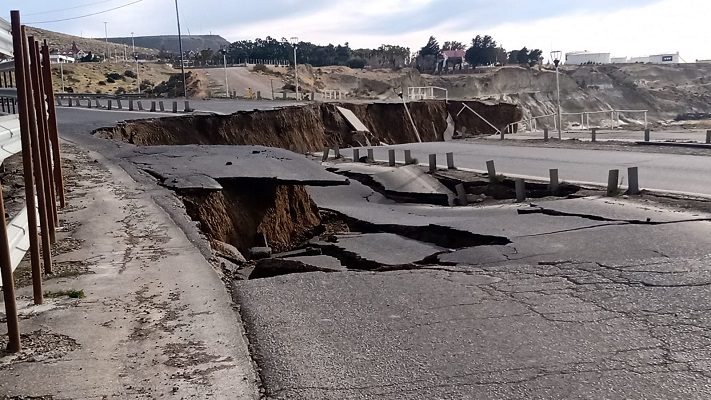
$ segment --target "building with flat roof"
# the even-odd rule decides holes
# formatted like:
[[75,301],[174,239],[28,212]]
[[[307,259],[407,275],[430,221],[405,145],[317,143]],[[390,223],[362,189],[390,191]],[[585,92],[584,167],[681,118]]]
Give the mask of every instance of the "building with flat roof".
[[576,52],[565,53],[565,64],[572,65],[597,64],[608,64],[611,62],[611,58],[610,53],[596,53],[585,51],[580,51]]

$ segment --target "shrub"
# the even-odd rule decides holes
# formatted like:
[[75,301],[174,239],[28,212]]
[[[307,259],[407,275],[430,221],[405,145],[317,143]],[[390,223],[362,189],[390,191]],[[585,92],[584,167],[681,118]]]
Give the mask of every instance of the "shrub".
[[119,87],[115,90],[115,94],[118,95],[126,93],[126,88],[124,87]]
[[[98,85],[104,86],[108,83],[104,81],[100,81],[99,80]],[[112,83],[114,82],[109,82]]]
[[252,69],[253,72],[265,72],[265,73],[269,72],[269,70],[266,65],[262,64],[256,64]]
[[107,82],[110,78],[110,80],[118,80],[123,78],[122,75],[114,72],[106,74],[107,79],[108,77]]
[[107,83],[112,83],[112,84],[116,82],[115,79],[114,79],[110,77],[109,76],[106,80]]
[[361,69],[365,67],[365,61],[361,59],[352,59],[347,62],[348,67],[356,69]]
[[127,70],[124,72],[124,76],[131,78],[137,78],[137,76],[135,72],[131,70]]
[[141,91],[145,91],[146,90],[151,89],[155,86],[154,85],[151,81],[147,80],[142,80],[139,87]]

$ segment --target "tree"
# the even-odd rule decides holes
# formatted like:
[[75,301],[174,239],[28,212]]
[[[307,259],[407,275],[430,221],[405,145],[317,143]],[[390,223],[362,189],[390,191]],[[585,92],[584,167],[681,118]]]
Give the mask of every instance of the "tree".
[[450,51],[465,50],[466,46],[462,43],[457,41],[448,41],[443,44],[441,51]]
[[467,51],[465,55],[465,60],[471,65],[475,67],[481,65],[487,65],[496,63],[498,55],[503,51],[506,52],[502,48],[498,46],[495,40],[491,36],[487,35],[484,36],[478,35],[472,40],[472,46]]
[[518,52],[517,57],[517,63],[520,65],[527,64],[528,62],[529,53],[528,48],[524,47]]
[[423,57],[432,56],[438,57],[441,53],[441,49],[435,37],[431,36],[425,46],[420,49],[419,55]]

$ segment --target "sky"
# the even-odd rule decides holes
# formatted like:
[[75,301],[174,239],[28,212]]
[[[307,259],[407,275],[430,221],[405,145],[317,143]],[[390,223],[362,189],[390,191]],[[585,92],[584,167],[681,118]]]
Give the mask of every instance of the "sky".
[[[218,34],[231,41],[270,36],[278,39],[294,37],[317,44],[350,44],[351,48],[377,47],[383,44],[401,45],[416,50],[424,46],[430,36],[435,36],[440,44],[453,40],[468,43],[478,34],[488,34],[508,51],[524,47],[542,49],[546,57],[552,50],[569,51],[611,52],[612,56],[638,56],[679,52],[683,60],[711,59],[711,50],[706,41],[711,35],[707,17],[711,14],[711,1],[705,0],[360,0],[178,0],[182,34]],[[9,20],[9,10],[20,10],[23,23],[50,30],[87,37],[104,37],[104,21],[109,36],[177,34],[175,0],[65,0],[58,2],[43,0],[3,0],[4,18]]]

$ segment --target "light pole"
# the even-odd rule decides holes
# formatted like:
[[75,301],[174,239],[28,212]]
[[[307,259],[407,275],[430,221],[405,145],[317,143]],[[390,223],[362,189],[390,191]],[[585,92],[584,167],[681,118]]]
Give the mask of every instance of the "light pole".
[[[105,37],[106,51],[107,57],[110,57],[110,52],[108,44],[107,26],[107,22],[103,22],[105,26]],[[106,58],[107,60],[109,59],[107,58]]]
[[135,32],[131,32],[132,44],[132,51],[133,53],[137,52],[135,50],[134,33]]
[[136,62],[136,73],[137,89],[137,93],[140,93],[140,81],[139,70],[139,66],[138,59],[139,61],[139,56],[137,52],[135,52],[134,51],[133,56]]
[[184,57],[181,32],[179,16],[178,1],[179,0],[175,0],[176,15],[178,32],[179,44],[180,55],[181,67],[182,81],[183,79],[184,96],[187,100],[188,97],[186,78],[185,74],[184,61]]
[[227,46],[225,45],[221,45],[219,53],[220,52],[223,56],[224,69],[225,81],[225,85],[227,98],[230,98],[230,93],[229,89],[227,72],[226,63]]
[[561,110],[560,87],[559,70],[559,66],[561,59],[562,51],[551,51],[551,58],[552,58],[556,68],[556,75],[557,97],[557,105],[558,109],[557,113],[558,123],[558,136],[559,140],[562,140],[562,115]]
[[298,102],[299,98],[299,87],[298,74],[297,53],[298,41],[298,37],[291,37],[291,39],[290,40],[294,50],[294,63],[295,81],[295,85],[296,99]]

